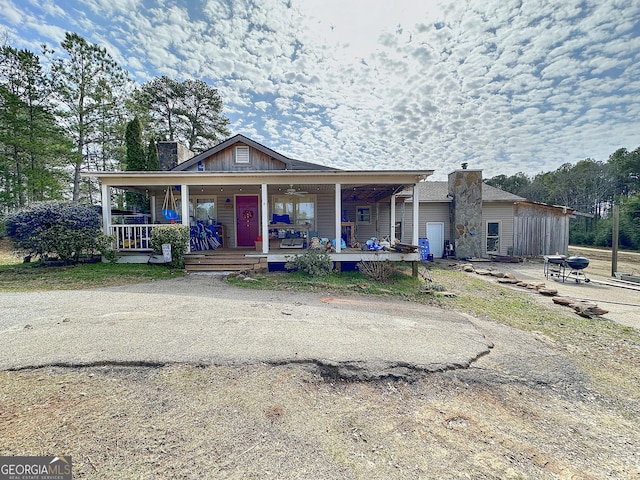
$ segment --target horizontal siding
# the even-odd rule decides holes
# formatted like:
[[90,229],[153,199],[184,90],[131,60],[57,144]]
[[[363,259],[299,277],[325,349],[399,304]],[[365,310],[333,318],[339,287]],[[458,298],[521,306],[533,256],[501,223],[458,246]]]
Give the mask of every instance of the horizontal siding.
[[316,229],[321,238],[327,238],[331,239],[335,238],[335,211],[334,202],[335,196],[332,194],[317,194],[316,213]]
[[514,245],[514,219],[513,214],[514,210],[513,203],[507,203],[503,204],[497,203],[483,203],[482,220],[482,255],[486,257],[487,255],[486,235],[487,231],[487,222],[500,222],[500,242],[499,255],[507,255],[508,249]]
[[[419,238],[426,237],[426,223],[444,223],[444,240],[450,240],[451,236],[450,234],[451,230],[450,213],[449,203],[443,202],[421,202],[418,217],[419,221],[418,234]],[[402,222],[402,230],[399,240],[405,243],[409,243],[413,236],[413,202],[405,202],[396,204],[396,222]],[[385,206],[384,212],[385,226],[383,232],[383,236],[389,234],[389,206]]]

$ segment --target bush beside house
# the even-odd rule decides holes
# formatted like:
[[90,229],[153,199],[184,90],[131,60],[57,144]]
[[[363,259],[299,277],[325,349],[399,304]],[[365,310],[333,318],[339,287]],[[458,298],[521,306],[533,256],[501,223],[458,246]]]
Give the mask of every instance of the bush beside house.
[[58,259],[67,264],[77,263],[82,257],[90,256],[102,250],[104,243],[104,235],[101,231],[101,216],[93,206],[74,204],[59,201],[35,203],[14,213],[8,215],[6,219],[6,232],[16,248],[24,252],[27,257],[37,257],[42,260]]
[[171,244],[171,249],[172,259],[171,266],[178,268],[184,267],[184,259],[187,252],[190,238],[190,228],[185,225],[172,224],[170,225],[158,225],[153,227],[151,242],[151,246],[155,252],[162,253],[162,244]]

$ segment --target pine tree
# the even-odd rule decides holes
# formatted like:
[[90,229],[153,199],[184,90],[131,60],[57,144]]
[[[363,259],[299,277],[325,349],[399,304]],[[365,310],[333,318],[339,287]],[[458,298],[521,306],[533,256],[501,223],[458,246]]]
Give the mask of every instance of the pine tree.
[[[104,48],[90,43],[76,33],[66,33],[65,38],[61,45],[66,56],[51,58],[51,71],[53,88],[61,107],[58,113],[66,127],[67,135],[73,139],[75,146],[74,158],[72,162],[73,172],[73,202],[80,201],[80,173],[84,163],[90,166],[94,158],[104,156],[101,147],[102,129],[110,118],[113,122],[119,121],[119,111],[124,102],[121,97],[129,81],[126,73],[115,61]],[[55,52],[49,50],[45,52],[50,55]]]
[[156,171],[160,169],[159,165],[159,161],[157,147],[155,140],[150,140],[148,145],[147,152],[147,159],[146,170],[151,171]]
[[142,138],[142,131],[140,122],[137,116],[134,119],[127,123],[125,135],[126,151],[126,171],[142,171],[147,169],[146,166],[147,161],[146,158]]

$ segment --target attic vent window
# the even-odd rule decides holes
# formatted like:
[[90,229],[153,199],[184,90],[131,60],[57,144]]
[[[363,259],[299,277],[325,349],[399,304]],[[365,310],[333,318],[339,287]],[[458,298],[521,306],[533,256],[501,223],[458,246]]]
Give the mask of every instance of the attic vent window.
[[236,157],[235,162],[238,164],[248,164],[250,163],[249,152],[249,147],[247,146],[237,146],[236,149]]

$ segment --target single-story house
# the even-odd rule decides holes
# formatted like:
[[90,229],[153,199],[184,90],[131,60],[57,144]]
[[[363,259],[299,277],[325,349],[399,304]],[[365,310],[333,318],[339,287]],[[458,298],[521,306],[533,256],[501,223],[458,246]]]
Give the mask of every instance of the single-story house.
[[[161,171],[92,172],[85,174],[97,178],[101,185],[104,232],[116,236],[116,247],[119,252],[150,252],[149,240],[154,225],[173,222],[196,227],[196,236],[214,232],[214,240],[207,245],[243,252],[247,256],[265,256],[268,263],[284,262],[288,256],[308,245],[312,237],[326,239],[335,244],[334,262],[359,261],[364,258],[414,262],[420,259],[417,252],[386,252],[374,257],[374,251],[364,252],[357,247],[357,226],[373,222],[376,205],[397,203],[399,192],[418,192],[418,185],[432,174],[433,170],[343,170],[289,158],[242,135],[236,135],[194,157],[189,151],[174,142],[159,142],[158,149]],[[150,214],[118,218],[112,214],[112,194],[116,189],[148,194],[150,201]],[[405,234],[404,241],[414,245],[418,243],[418,233]],[[388,225],[383,229],[392,243],[396,238]],[[192,250],[205,251],[198,242],[192,242]],[[418,205],[410,215],[418,217]],[[390,225],[396,221],[391,214]]]
[[[450,253],[458,258],[474,258],[518,253],[532,223],[518,222],[516,213],[525,216],[526,208],[515,206],[526,200],[482,183],[482,171],[463,168],[451,173],[447,182],[426,181],[433,170],[343,170],[289,158],[242,135],[236,135],[196,156],[176,142],[159,142],[158,151],[161,170],[142,172],[93,172],[86,174],[98,179],[101,184],[104,232],[115,236],[118,252],[148,254],[153,225],[175,222],[190,226],[192,231],[191,251],[202,255],[213,250],[235,251],[249,257],[262,257],[269,263],[283,263],[288,256],[306,248],[314,237],[332,242],[336,248],[331,258],[337,262],[355,262],[365,259],[415,262],[421,259],[418,252],[381,252],[361,249],[371,238],[386,239],[392,244],[397,240],[410,245],[424,245],[427,238],[430,251],[436,259]],[[124,217],[112,214],[112,194],[116,189],[144,193],[150,197],[150,214]],[[563,251],[554,245],[547,253]]]

